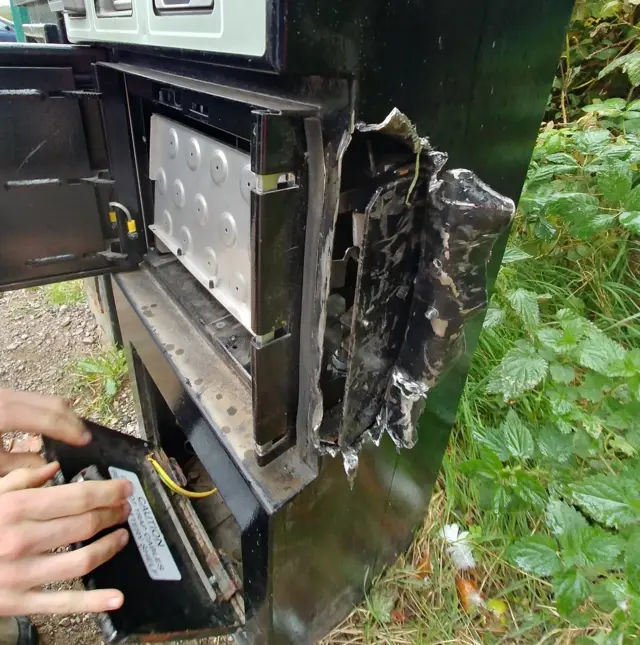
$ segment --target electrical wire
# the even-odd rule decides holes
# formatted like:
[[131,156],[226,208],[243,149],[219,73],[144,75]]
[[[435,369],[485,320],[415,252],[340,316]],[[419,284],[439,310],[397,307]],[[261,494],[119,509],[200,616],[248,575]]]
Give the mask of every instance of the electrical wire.
[[147,459],[155,469],[163,483],[171,490],[176,493],[185,497],[198,499],[199,498],[204,498],[212,495],[217,492],[217,488],[208,491],[200,492],[189,491],[181,487],[175,482],[171,478],[156,459],[153,456],[149,455]]

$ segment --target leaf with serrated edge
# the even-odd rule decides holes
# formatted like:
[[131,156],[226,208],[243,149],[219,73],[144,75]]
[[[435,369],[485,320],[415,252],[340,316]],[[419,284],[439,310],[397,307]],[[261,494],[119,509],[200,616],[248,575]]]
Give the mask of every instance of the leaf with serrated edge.
[[500,325],[504,319],[505,315],[503,310],[495,306],[490,305],[487,310],[483,325],[483,329],[492,329]]
[[561,383],[568,384],[575,380],[576,376],[574,369],[572,367],[558,363],[552,363],[550,366],[550,375],[553,381]]
[[533,456],[535,446],[530,431],[512,408],[507,414],[505,420],[500,429],[503,437],[504,446],[506,450],[512,457],[521,458],[529,458]]
[[548,364],[546,360],[538,355],[534,348],[530,346],[517,346],[508,352],[504,359],[493,371],[489,379],[486,389],[488,393],[501,393],[506,401],[518,396],[524,392],[537,386],[547,374]]
[[621,346],[600,332],[592,332],[581,343],[579,347],[579,361],[581,365],[604,375],[608,375],[607,367],[613,362],[624,359],[625,351]]
[[624,207],[626,211],[640,211],[640,184],[632,189],[626,197],[623,203]]
[[618,528],[627,525],[640,521],[640,511],[634,491],[636,483],[627,482],[625,478],[602,474],[598,474],[586,478],[569,486],[574,501],[587,513],[597,521],[607,526]]
[[507,298],[517,314],[529,328],[534,328],[539,324],[540,317],[537,294],[531,292],[521,288],[507,293]]
[[547,506],[546,513],[546,522],[549,528],[554,535],[561,535],[565,533],[578,530],[587,526],[587,522],[583,515],[573,507],[562,501],[558,500],[550,500]]
[[553,580],[553,587],[557,608],[560,614],[565,616],[571,614],[588,596],[592,586],[579,569],[573,568],[559,573]]
[[536,439],[539,453],[548,459],[561,463],[567,463],[573,452],[573,435],[563,433],[550,423],[540,428],[536,434]]
[[542,344],[555,352],[559,353],[567,350],[568,348],[564,341],[563,334],[561,330],[545,327],[537,331],[537,336]]
[[517,247],[508,247],[505,251],[502,261],[503,264],[508,264],[532,258],[532,256],[528,253],[522,249]]
[[589,566],[610,569],[619,564],[619,556],[622,554],[625,542],[622,536],[608,532],[598,527],[590,527],[582,529],[582,550],[584,563]]
[[562,563],[556,551],[556,543],[551,537],[539,535],[535,535],[527,538],[523,538],[513,543],[508,549],[507,554],[510,560],[517,566],[525,571],[535,575],[544,577],[553,575],[559,572],[562,568]]
[[630,211],[628,212],[624,212],[620,215],[619,220],[621,225],[629,230],[636,235],[640,235],[640,211]]
[[601,168],[596,176],[596,180],[598,188],[607,201],[614,204],[619,204],[628,196],[631,191],[632,185],[632,171],[630,165],[625,162],[620,161],[615,163],[608,163]]

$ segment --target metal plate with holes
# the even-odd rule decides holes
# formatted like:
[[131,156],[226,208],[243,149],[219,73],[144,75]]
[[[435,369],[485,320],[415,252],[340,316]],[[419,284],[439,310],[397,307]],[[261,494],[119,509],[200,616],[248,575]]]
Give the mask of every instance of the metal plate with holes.
[[151,119],[150,178],[155,181],[154,223],[150,228],[161,242],[173,253],[199,282],[231,313],[247,328],[251,330],[251,303],[250,196],[255,184],[255,177],[251,170],[249,155],[161,116],[153,115]]

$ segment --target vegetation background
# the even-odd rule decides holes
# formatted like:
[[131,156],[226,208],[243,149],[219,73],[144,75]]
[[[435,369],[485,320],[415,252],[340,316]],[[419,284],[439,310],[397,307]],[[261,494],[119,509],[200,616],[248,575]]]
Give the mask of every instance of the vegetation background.
[[427,521],[409,554],[377,583],[364,606],[326,640],[331,643],[583,643],[606,645],[636,643],[640,633],[640,185],[640,19],[640,0],[578,0],[567,37],[510,241]]

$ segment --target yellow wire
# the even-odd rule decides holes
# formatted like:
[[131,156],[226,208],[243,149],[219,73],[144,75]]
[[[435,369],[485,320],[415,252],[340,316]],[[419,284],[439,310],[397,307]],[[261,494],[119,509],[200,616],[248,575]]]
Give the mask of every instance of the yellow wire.
[[197,492],[189,491],[181,487],[176,483],[175,483],[158,462],[150,455],[146,458],[152,465],[158,474],[163,483],[171,490],[176,493],[189,498],[204,498],[212,495],[217,492],[217,488],[213,488],[211,491]]

